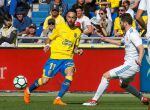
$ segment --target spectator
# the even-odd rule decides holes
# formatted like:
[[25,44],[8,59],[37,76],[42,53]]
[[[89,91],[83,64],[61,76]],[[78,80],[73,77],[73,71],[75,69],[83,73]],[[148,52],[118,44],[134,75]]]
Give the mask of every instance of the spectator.
[[115,20],[114,23],[114,35],[117,37],[122,37],[123,36],[123,32],[120,25],[120,16],[126,12],[125,7],[121,6],[119,8],[119,13],[118,11],[119,15]]
[[0,0],[0,28],[1,28],[3,24],[3,21],[4,17],[3,19],[4,12],[4,8],[3,10],[4,4],[4,0]]
[[[26,31],[26,33],[21,36],[23,37],[35,37],[36,31],[36,25],[35,24],[31,24]],[[37,42],[37,40],[31,39],[22,39],[22,41],[20,42],[25,43],[33,43]]]
[[12,20],[10,16],[8,19],[4,20],[4,22],[3,26],[0,30],[0,45],[8,44],[6,45],[9,46],[11,45],[9,44],[14,44],[15,42],[16,36],[17,38],[17,33],[16,29],[12,26]]
[[83,14],[83,10],[81,6],[78,6],[76,9],[77,14],[77,18],[76,22],[79,22],[81,24],[81,28],[83,31],[83,33],[84,35],[88,35],[92,33],[93,29],[92,24],[91,26],[91,22],[89,18]]
[[98,25],[95,26],[96,32],[95,30],[96,34],[98,34],[100,36],[105,36],[106,37],[110,36],[112,24],[112,22],[109,18],[108,20],[107,13],[106,9],[100,9],[99,12],[101,18]]
[[[121,6],[119,8],[119,16],[115,19],[114,24],[114,35],[117,37],[122,37],[123,35],[124,34],[122,28],[121,30],[120,20],[120,16],[126,12],[125,7]],[[134,21],[132,25],[135,29],[136,27],[135,22]]]
[[48,29],[48,20],[51,18],[55,19],[56,23],[56,25],[60,23],[64,23],[65,22],[64,18],[60,15],[59,14],[59,7],[56,5],[54,5],[51,10],[51,16],[49,16],[45,19],[43,27],[44,31],[46,29]]
[[77,0],[76,4],[73,5],[72,8],[73,9],[75,10],[78,6],[81,6],[85,13],[86,8],[85,10],[85,1],[83,0]]
[[14,22],[13,20],[13,25],[17,30],[17,35],[20,36],[21,36],[21,35],[26,33],[26,28],[29,27],[32,22],[31,17],[30,19],[27,15],[26,17],[24,11],[20,10],[17,10],[16,14],[15,15]]
[[[48,29],[43,30],[43,32],[42,32],[40,37],[49,37],[50,36],[52,32],[55,27],[55,19],[51,18],[48,20]],[[39,41],[38,39],[38,43],[42,43],[43,40],[40,39]]]
[[4,0],[0,0],[0,15],[4,15]]
[[[137,24],[138,26],[138,30],[139,32],[141,37],[145,37],[146,33],[146,30],[143,28],[142,28],[141,24],[140,26],[138,22]],[[148,20],[148,16],[142,16],[143,22],[144,20],[145,25],[147,25]]]
[[111,13],[113,13],[117,11],[119,7],[120,0],[106,0],[110,3],[111,9]]
[[111,10],[112,21],[114,21],[117,16],[117,14],[118,8],[120,4],[120,0],[101,0],[100,5],[106,5],[110,6]]
[[117,11],[118,8],[120,3],[120,0],[100,0],[99,3],[101,5],[110,5],[111,7],[111,11],[113,14],[116,10]]
[[132,17],[133,19],[134,17],[134,11],[129,7],[130,5],[130,1],[126,0],[123,2],[123,6],[125,7],[126,11],[126,13],[129,13]]
[[[138,7],[140,0],[129,0],[130,2],[130,8],[133,10],[135,11],[133,12],[137,12]],[[122,4],[124,1],[126,0],[122,0]]]
[[[100,0],[102,1],[97,4],[99,4],[101,9],[104,8],[102,9],[106,9],[107,13],[107,17],[112,21],[111,11],[110,4],[106,1],[108,0]],[[100,20],[99,9],[96,14],[96,18]]]
[[15,16],[16,11],[22,9],[24,11],[25,15],[27,15],[30,8],[31,8],[32,4],[32,0],[11,0],[10,4],[10,8],[9,13],[10,15]]
[[[6,8],[6,3],[5,5],[6,0],[0,0],[0,28],[1,28],[3,24],[3,20],[7,18],[8,16],[6,15],[10,15],[9,14],[5,8]],[[8,17],[8,19],[9,19],[9,18]]]
[[89,17],[90,18],[94,17],[95,16],[95,12],[97,9],[98,5],[96,5],[96,0],[85,0],[84,12],[85,16]]
[[65,16],[65,15],[68,10],[68,5],[66,1],[64,0],[52,0],[50,3],[50,12],[54,5],[55,5],[59,7],[58,10],[59,8],[59,14],[63,16],[64,18]]

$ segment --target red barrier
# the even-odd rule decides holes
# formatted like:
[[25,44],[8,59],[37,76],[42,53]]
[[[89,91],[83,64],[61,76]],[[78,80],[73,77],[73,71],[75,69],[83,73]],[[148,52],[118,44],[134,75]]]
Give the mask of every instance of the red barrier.
[[[76,65],[77,71],[74,76],[74,79],[71,86],[70,91],[95,91],[97,88],[101,78],[102,74],[110,69],[115,67],[118,66],[123,63],[124,51],[123,49],[84,49],[84,54],[81,56],[76,55],[74,59],[75,59],[75,63]],[[28,85],[30,85],[36,79],[42,75],[42,69],[45,63],[49,56],[49,55],[44,53],[42,49],[33,48],[31,49],[27,49],[23,48],[15,49],[7,48],[9,49],[0,49],[0,90],[15,90],[14,86],[13,85],[13,78],[18,75],[22,74],[26,77],[28,81]],[[63,80],[63,77],[59,74],[54,78],[47,84],[42,87],[39,88],[39,90],[43,90],[54,91],[59,90],[60,87]],[[119,82],[118,80],[114,80],[110,82],[110,85],[107,91],[110,92],[118,92],[123,91],[119,86]],[[136,86],[139,90],[139,75],[135,75],[137,76],[132,84]]]

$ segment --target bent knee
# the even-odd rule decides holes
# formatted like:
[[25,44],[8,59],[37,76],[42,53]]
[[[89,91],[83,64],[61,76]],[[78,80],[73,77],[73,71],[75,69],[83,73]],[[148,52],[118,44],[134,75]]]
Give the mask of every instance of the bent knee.
[[75,71],[75,68],[74,67],[70,67],[65,70],[66,76],[65,78],[71,81],[73,80],[73,76]]
[[122,88],[127,88],[128,87],[128,83],[122,82],[120,84],[121,89]]
[[71,81],[73,80],[73,75],[66,75],[65,78]]
[[50,79],[46,77],[42,77],[41,79],[42,85],[46,84],[49,80]]
[[66,68],[65,73],[68,75],[73,75],[75,71],[75,67],[73,66],[74,67],[70,67]]
[[110,74],[111,73],[107,72],[103,74],[103,77],[107,79],[110,79]]

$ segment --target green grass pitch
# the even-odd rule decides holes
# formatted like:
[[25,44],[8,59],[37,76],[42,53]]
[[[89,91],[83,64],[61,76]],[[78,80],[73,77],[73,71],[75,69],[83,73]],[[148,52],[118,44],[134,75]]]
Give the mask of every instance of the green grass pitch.
[[[88,93],[77,93],[79,94],[72,93],[68,93],[64,96],[63,101],[67,103],[69,105],[65,106],[57,106],[52,104],[53,101],[56,95],[56,93],[34,93],[31,97],[31,103],[28,105],[24,104],[23,99],[23,93],[0,93],[0,110],[148,110],[148,106],[141,104],[139,100],[131,95],[129,94],[104,94],[104,95],[98,105],[94,107],[88,107],[82,106],[82,103],[86,101],[91,98],[94,94]],[[148,94],[147,96],[149,96]]]

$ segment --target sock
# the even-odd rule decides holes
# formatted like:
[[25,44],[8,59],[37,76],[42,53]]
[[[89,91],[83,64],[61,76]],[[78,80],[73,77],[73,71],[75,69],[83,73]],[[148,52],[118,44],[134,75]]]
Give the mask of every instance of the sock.
[[71,81],[67,79],[66,78],[61,87],[61,89],[58,94],[58,98],[59,96],[61,98],[69,88],[70,86]]
[[137,90],[137,89],[130,85],[129,85],[124,89],[135,96],[141,100],[142,96],[142,94],[138,91]]
[[102,95],[107,88],[109,84],[109,80],[108,80],[104,77],[102,77],[101,83],[100,83],[95,95],[92,99],[92,100],[96,100],[97,101]]
[[36,80],[35,81],[29,88],[29,91],[30,93],[41,85],[41,78],[40,78]]

